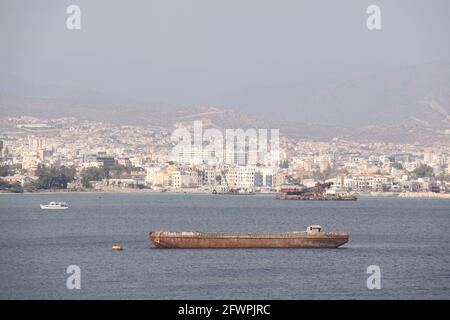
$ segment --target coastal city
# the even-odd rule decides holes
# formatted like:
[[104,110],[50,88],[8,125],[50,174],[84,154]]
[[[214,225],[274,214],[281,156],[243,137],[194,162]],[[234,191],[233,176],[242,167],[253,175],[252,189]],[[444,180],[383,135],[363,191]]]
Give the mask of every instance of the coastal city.
[[[165,319],[285,319],[284,314],[335,318],[342,299],[344,315],[355,313],[349,302],[377,303],[370,309],[383,311],[379,302],[434,301],[450,299],[450,21],[450,0],[310,1],[209,1],[205,0],[143,1],[31,1],[1,0],[0,9],[0,297],[17,315],[18,302],[34,300],[31,305],[39,312],[41,300],[55,313],[50,301],[113,301],[111,308],[105,302],[88,304],[128,316],[140,304],[150,318],[162,314]],[[401,312],[423,309],[423,303],[401,304]],[[333,303],[331,308],[321,308],[320,301]],[[122,306],[119,301],[140,301]]]
[[296,185],[311,187],[324,183],[349,193],[365,195],[412,197],[450,197],[450,144],[428,145],[353,141],[340,136],[325,141],[285,137],[280,127],[279,151],[276,158],[262,160],[258,157],[255,163],[249,163],[250,150],[244,150],[243,156],[233,155],[227,163],[208,163],[195,156],[189,158],[173,156],[174,143],[172,137],[173,128],[123,125],[66,118],[46,120],[24,116],[0,119],[1,126],[0,137],[0,192],[85,191],[138,192],[166,192],[240,194],[276,193],[287,186]]

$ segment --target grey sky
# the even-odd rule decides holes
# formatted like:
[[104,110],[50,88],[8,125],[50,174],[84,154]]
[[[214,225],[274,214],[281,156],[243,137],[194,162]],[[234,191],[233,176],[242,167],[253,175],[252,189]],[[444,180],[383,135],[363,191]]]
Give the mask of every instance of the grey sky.
[[[209,104],[228,104],[226,96],[260,87],[287,86],[313,81],[326,81],[350,78],[356,75],[375,72],[398,66],[450,60],[450,32],[450,1],[425,0],[421,1],[403,0],[388,1],[374,0],[317,1],[281,0],[230,0],[222,1],[202,0],[114,1],[108,0],[34,1],[0,0],[0,74],[9,74],[34,83],[87,88],[129,96],[138,99],[184,105]],[[77,3],[82,9],[82,29],[78,31],[66,30],[66,6]],[[366,9],[369,4],[378,4],[382,11],[382,31],[369,31],[366,27]]]

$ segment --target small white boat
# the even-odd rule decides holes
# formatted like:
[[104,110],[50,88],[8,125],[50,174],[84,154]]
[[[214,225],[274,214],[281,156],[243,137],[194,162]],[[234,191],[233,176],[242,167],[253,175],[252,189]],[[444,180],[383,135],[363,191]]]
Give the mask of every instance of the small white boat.
[[41,209],[54,209],[59,210],[68,209],[68,207],[67,203],[63,202],[50,202],[47,204],[40,204]]

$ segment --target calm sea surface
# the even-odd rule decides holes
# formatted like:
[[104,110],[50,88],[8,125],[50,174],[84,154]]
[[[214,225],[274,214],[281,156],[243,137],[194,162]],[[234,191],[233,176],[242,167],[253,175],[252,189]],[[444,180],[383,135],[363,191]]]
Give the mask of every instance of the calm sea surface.
[[[273,196],[235,196],[148,194],[23,194],[19,195],[0,195],[0,299],[267,299],[363,299],[450,298],[450,200],[362,198],[355,202],[276,201]],[[338,249],[269,249],[173,250],[152,248],[147,236],[149,231],[158,230],[187,231],[247,231],[251,232],[304,230],[306,225],[320,223],[325,230],[341,230],[350,232],[350,242]],[[81,290],[66,289],[66,267],[77,264],[81,269]],[[381,290],[368,290],[366,285],[368,265],[378,265],[381,269]],[[70,208],[64,211],[41,210],[38,204],[53,201],[68,201]],[[125,250],[120,252],[110,250],[113,244],[121,244]]]

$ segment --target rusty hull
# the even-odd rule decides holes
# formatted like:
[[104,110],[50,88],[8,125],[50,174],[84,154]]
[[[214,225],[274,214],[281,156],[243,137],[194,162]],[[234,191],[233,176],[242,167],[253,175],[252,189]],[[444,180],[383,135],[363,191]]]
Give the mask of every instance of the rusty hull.
[[317,234],[309,234],[305,232],[294,232],[274,234],[243,234],[221,233],[180,232],[166,232],[158,231],[149,233],[149,238],[154,245],[159,248],[250,248],[336,248],[348,242],[349,234],[346,232],[321,232]]
[[312,194],[300,195],[296,195],[278,194],[276,197],[277,200],[302,200],[323,201],[355,201],[358,199],[354,196],[345,196],[323,195],[318,195]]

